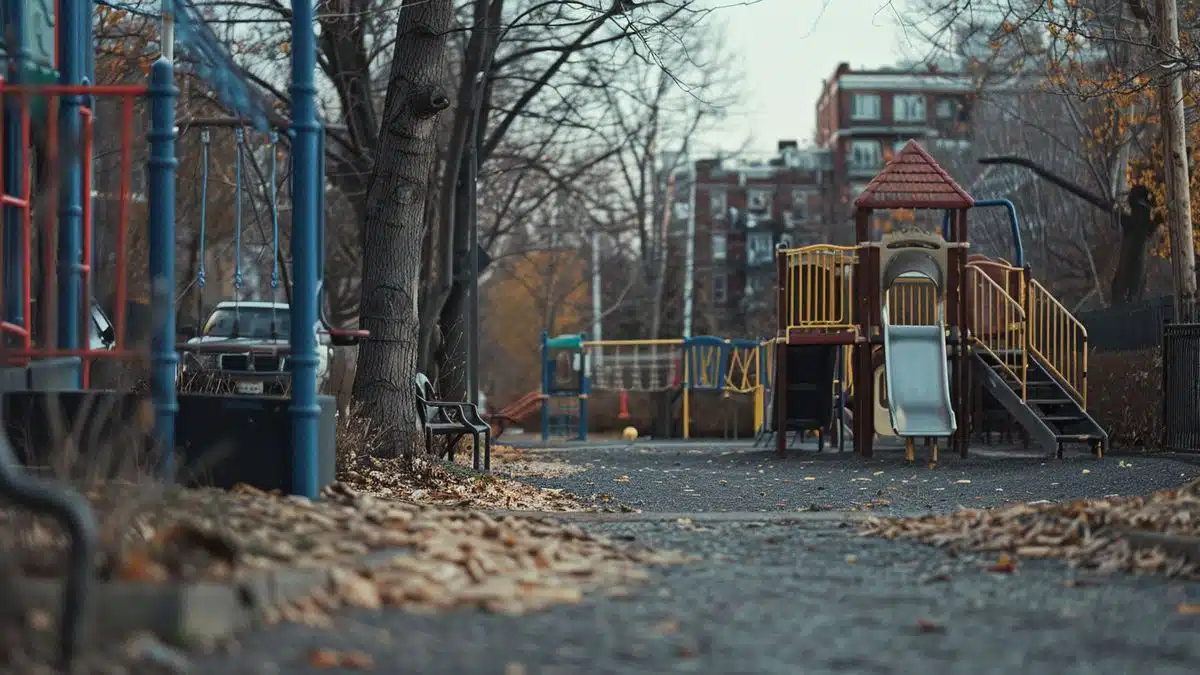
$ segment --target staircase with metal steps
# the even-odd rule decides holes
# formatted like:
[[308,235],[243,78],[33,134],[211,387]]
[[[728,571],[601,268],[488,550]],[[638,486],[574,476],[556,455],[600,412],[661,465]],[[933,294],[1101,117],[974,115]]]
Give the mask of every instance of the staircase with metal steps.
[[974,362],[977,375],[982,380],[984,387],[1027,431],[1034,442],[1048,450],[1054,449],[1057,457],[1062,458],[1067,444],[1086,444],[1097,457],[1103,456],[1108,443],[1108,435],[1086,411],[1079,401],[1032,352],[1027,360],[1026,378],[1024,398],[1019,380],[1015,378],[1010,364],[1022,353],[1018,351],[993,352],[985,349],[976,349]]

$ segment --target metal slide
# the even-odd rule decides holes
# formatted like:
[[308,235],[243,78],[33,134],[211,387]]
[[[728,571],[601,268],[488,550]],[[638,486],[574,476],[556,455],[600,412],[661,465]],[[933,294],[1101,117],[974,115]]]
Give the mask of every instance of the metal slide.
[[951,401],[944,326],[890,325],[884,323],[883,333],[888,402],[892,427],[899,437],[950,437],[956,429],[956,421]]
[[[944,291],[946,279],[945,241],[926,238],[888,243],[884,253],[881,290],[883,300],[881,317],[890,422],[899,437],[949,437],[956,431],[956,421],[950,396],[945,329]],[[889,325],[888,290],[899,277],[924,276],[937,287],[937,319],[933,325]]]

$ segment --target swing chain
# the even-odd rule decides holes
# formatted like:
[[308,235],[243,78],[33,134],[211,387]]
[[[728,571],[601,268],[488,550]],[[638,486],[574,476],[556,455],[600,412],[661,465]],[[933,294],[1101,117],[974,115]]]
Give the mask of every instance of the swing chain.
[[206,284],[205,243],[206,235],[207,203],[210,160],[210,145],[211,138],[209,129],[203,128],[200,133],[202,157],[202,170],[200,208],[197,285],[202,290]]
[[242,248],[241,244],[242,230],[242,184],[243,158],[245,138],[245,131],[241,128],[235,128],[236,154],[235,181],[235,256],[234,287],[239,292],[243,289],[244,281],[242,269]]
[[279,236],[277,167],[278,161],[278,148],[279,134],[273,130],[270,134],[271,168],[271,212],[273,232],[272,246],[273,245],[271,283],[272,289],[277,289],[279,285],[280,274],[279,265]]

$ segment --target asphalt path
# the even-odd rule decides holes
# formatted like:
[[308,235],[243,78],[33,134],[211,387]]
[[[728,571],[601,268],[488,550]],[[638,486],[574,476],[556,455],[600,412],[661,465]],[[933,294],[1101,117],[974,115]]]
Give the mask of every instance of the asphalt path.
[[1089,576],[1050,562],[1022,564],[1013,575],[986,571],[994,561],[986,556],[950,555],[923,545],[857,537],[852,528],[830,523],[765,524],[748,522],[707,525],[672,521],[597,524],[588,529],[639,544],[688,551],[705,557],[700,563],[658,569],[649,585],[626,599],[594,597],[577,606],[562,606],[518,619],[465,610],[438,616],[420,616],[397,611],[353,611],[340,615],[331,629],[289,624],[243,637],[234,656],[208,656],[193,664],[199,672],[230,675],[353,672],[313,668],[307,657],[314,648],[361,651],[373,657],[375,672],[423,674],[518,675],[711,673],[716,674],[897,674],[1098,675],[1195,673],[1200,659],[1200,616],[1180,613],[1179,606],[1200,602],[1200,586],[1154,578]]
[[[585,468],[572,475],[523,479],[573,492],[616,512],[585,528],[630,544],[677,550],[701,556],[700,562],[655,569],[649,583],[627,598],[589,597],[582,603],[515,619],[471,610],[427,617],[394,610],[344,612],[330,629],[288,624],[242,636],[233,652],[196,657],[195,671],[228,675],[354,672],[314,668],[307,657],[313,649],[359,650],[372,656],[375,673],[517,675],[712,673],[736,675],[904,674],[1093,675],[1195,673],[1200,660],[1200,616],[1188,609],[1200,604],[1200,584],[1123,574],[1101,577],[1051,561],[1021,562],[1014,573],[996,573],[990,556],[951,553],[915,543],[859,537],[848,518],[870,512],[907,514],[993,506],[1016,500],[1057,500],[1143,493],[1180,484],[1200,473],[1200,467],[1186,458],[1161,455],[1058,460],[1003,450],[983,450],[967,460],[944,457],[937,467],[905,464],[898,451],[886,450],[870,461],[839,453],[794,452],[784,458],[746,444],[618,444],[548,448],[538,455]],[[782,522],[784,513],[795,513],[796,522]]]
[[1140,494],[1178,485],[1200,474],[1200,457],[1153,454],[1096,459],[1087,454],[1060,459],[1014,449],[976,448],[966,460],[943,452],[936,467],[930,469],[927,451],[919,447],[917,464],[906,463],[901,448],[881,448],[873,459],[865,460],[849,452],[817,452],[811,444],[779,458],[774,451],[746,444],[720,444],[636,443],[530,449],[539,459],[557,460],[585,468],[581,472],[549,478],[523,477],[526,481],[545,487],[565,489],[598,508],[669,512],[842,510],[870,509],[882,513],[907,515],[996,506],[1015,501],[1064,500]]

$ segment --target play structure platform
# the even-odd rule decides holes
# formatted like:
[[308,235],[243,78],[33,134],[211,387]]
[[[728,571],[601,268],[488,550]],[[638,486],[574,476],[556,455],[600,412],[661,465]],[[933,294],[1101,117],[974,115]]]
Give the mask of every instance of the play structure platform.
[[[855,451],[871,457],[876,435],[905,438],[908,459],[914,459],[914,440],[930,442],[934,460],[941,438],[965,458],[974,422],[971,402],[981,389],[989,405],[1001,407],[1026,430],[1032,442],[1062,456],[1066,445],[1081,444],[1102,457],[1109,437],[1087,411],[1087,332],[1083,325],[1034,278],[1024,261],[1015,211],[1007,200],[975,201],[917,143],[910,141],[856,199],[856,240],[855,246],[818,245],[777,251],[778,307],[773,403],[777,450],[785,453],[788,431],[826,431],[843,406],[853,412],[852,432]],[[1008,211],[1013,234],[1014,262],[969,254],[968,212],[982,206],[1003,206]],[[943,211],[941,232],[903,231],[871,237],[872,212],[896,209]]]

